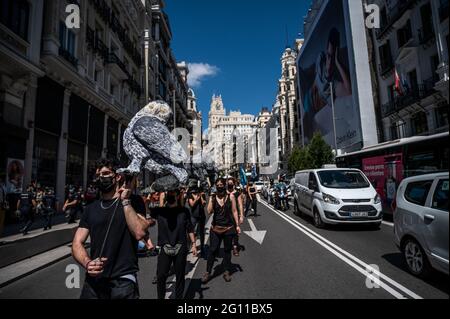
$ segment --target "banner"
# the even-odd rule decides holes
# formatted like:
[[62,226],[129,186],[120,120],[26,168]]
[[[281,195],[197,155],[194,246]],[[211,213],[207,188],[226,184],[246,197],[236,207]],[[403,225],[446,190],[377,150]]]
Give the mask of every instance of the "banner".
[[25,171],[24,164],[24,160],[8,158],[7,163],[7,167],[6,172],[7,174],[6,179],[6,183],[7,193],[20,193],[24,187],[23,183],[24,181],[24,175]]

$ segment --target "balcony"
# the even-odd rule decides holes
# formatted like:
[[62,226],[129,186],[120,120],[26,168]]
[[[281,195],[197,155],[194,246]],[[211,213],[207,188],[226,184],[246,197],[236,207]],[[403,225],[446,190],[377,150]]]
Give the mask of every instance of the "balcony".
[[396,5],[392,8],[389,9],[389,12],[387,16],[387,20],[384,25],[382,25],[378,31],[376,33],[377,40],[379,40],[392,28],[393,24],[403,16],[410,8],[417,3],[417,0],[398,0]]
[[449,16],[449,2],[448,0],[446,1],[441,1],[441,4],[439,8],[439,13],[440,21],[441,23],[445,21]]
[[435,39],[435,34],[434,29],[432,25],[430,25],[426,28],[422,28],[418,30],[419,36],[419,41],[420,45],[426,45],[431,41]]
[[76,68],[77,68],[78,64],[78,59],[70,52],[62,47],[59,47],[59,55],[62,57],[72,65]]
[[381,109],[383,118],[387,117],[402,110],[407,107],[414,104],[419,102],[424,99],[430,96],[436,92],[434,88],[435,84],[438,80],[436,76],[433,76],[432,78],[425,80],[422,84],[415,88],[407,90],[407,91],[404,95],[396,97],[393,101],[383,104]]
[[130,77],[127,69],[125,65],[119,58],[116,54],[112,53],[109,53],[107,57],[106,62],[110,67],[112,72],[121,80],[125,80]]

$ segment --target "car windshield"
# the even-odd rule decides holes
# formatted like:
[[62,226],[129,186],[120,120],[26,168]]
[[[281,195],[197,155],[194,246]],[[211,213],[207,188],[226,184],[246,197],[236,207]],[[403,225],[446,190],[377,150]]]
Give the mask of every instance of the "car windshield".
[[370,187],[370,185],[361,173],[357,171],[349,170],[348,171],[342,170],[336,171],[324,171],[318,172],[319,177],[321,185],[327,188],[349,188],[353,189],[362,188],[366,188]]

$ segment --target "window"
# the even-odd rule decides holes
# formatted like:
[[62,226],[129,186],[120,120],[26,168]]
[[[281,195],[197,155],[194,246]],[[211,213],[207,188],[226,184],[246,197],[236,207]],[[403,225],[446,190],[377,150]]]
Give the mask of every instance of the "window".
[[419,135],[428,132],[428,127],[427,116],[425,112],[419,112],[414,115],[411,120],[412,128],[412,135]]
[[448,198],[449,192],[449,180],[447,179],[445,180],[440,180],[437,186],[433,197],[432,208],[435,209],[444,211],[448,212],[449,208],[448,204],[449,204]]
[[404,46],[412,37],[412,33],[411,22],[412,21],[408,20],[404,27],[398,30],[397,33],[398,47],[400,48]]
[[432,180],[426,180],[428,181],[413,182],[409,184],[408,185],[405,192],[405,198],[408,202],[421,206],[425,206],[428,195],[433,182]]
[[24,0],[2,0],[0,8],[0,22],[23,39],[28,41],[29,14],[30,8],[28,1]]
[[436,127],[438,128],[445,127],[449,125],[448,115],[449,111],[449,107],[447,104],[446,106],[442,106],[438,108],[435,109]]
[[60,23],[59,36],[60,44],[61,48],[68,52],[69,53],[73,56],[75,56],[75,34],[66,27],[65,23],[61,21]]
[[383,46],[379,47],[380,63],[381,72],[383,73],[389,71],[393,66],[393,64],[391,50],[389,39]]

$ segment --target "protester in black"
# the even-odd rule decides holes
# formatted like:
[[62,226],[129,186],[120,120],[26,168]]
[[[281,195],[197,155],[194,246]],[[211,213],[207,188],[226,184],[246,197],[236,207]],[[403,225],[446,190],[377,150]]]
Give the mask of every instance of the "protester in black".
[[75,223],[77,216],[77,212],[79,211],[79,207],[81,199],[78,194],[74,188],[70,188],[69,191],[67,198],[63,207],[63,211],[64,211],[68,220],[68,224],[72,224]]
[[25,223],[24,227],[20,231],[24,234],[22,235],[27,235],[29,230],[34,222],[35,216],[35,211],[36,205],[35,195],[33,192],[33,188],[31,185],[27,187],[27,191],[22,193],[19,200],[17,204],[17,210],[20,211],[21,216],[25,219]]
[[[243,200],[242,195],[237,189],[236,186],[236,182],[234,178],[229,178],[227,181],[227,191],[228,195],[233,194],[235,199],[237,210],[238,208],[239,222],[239,226],[243,224],[244,220]],[[233,238],[233,256],[238,257],[240,253],[239,252],[240,247],[239,240],[239,236],[237,233]]]
[[49,188],[46,188],[44,194],[42,198],[42,208],[43,214],[45,218],[45,222],[44,231],[45,231],[52,228],[52,219],[56,211],[56,201],[57,203],[56,197],[54,194],[53,190]]
[[[145,219],[145,205],[140,197],[131,195],[131,182],[126,182],[125,177],[116,174],[117,164],[113,161],[104,159],[97,163],[98,184],[101,194],[101,199],[88,206],[80,221],[80,225],[73,240],[72,253],[77,262],[86,269],[86,278],[81,295],[81,299],[139,299],[139,292],[137,279],[138,265],[137,249],[139,240],[144,239],[150,223]],[[90,255],[85,249],[84,245],[88,237],[90,237]]]
[[253,216],[257,216],[257,192],[256,188],[253,183],[249,183],[247,186],[247,194],[246,211],[246,215],[247,217],[249,207],[251,205],[253,212]]
[[176,278],[175,299],[182,299],[185,286],[185,271],[189,246],[187,239],[189,237],[191,244],[193,256],[197,256],[196,241],[194,231],[189,211],[183,204],[182,194],[177,190],[171,190],[165,195],[166,206],[153,209],[151,215],[158,223],[158,244],[161,248],[157,264],[157,287],[158,299],[164,299],[166,292],[166,282],[172,265],[174,265]]
[[213,215],[212,227],[210,233],[210,246],[208,254],[207,271],[202,279],[202,283],[207,283],[210,279],[216,256],[219,251],[222,241],[224,242],[224,252],[223,265],[225,269],[224,276],[223,276],[226,282],[231,282],[231,255],[233,239],[234,236],[241,233],[235,198],[233,194],[227,194],[226,186],[226,180],[221,178],[216,181],[216,193],[212,195],[208,204],[208,213]]
[[187,207],[189,208],[191,217],[191,221],[193,225],[195,230],[195,234],[199,236],[200,242],[200,250],[203,257],[205,252],[204,246],[205,242],[205,232],[206,214],[205,216],[206,196],[202,191],[201,193],[199,188],[195,186],[190,189],[188,194]]

